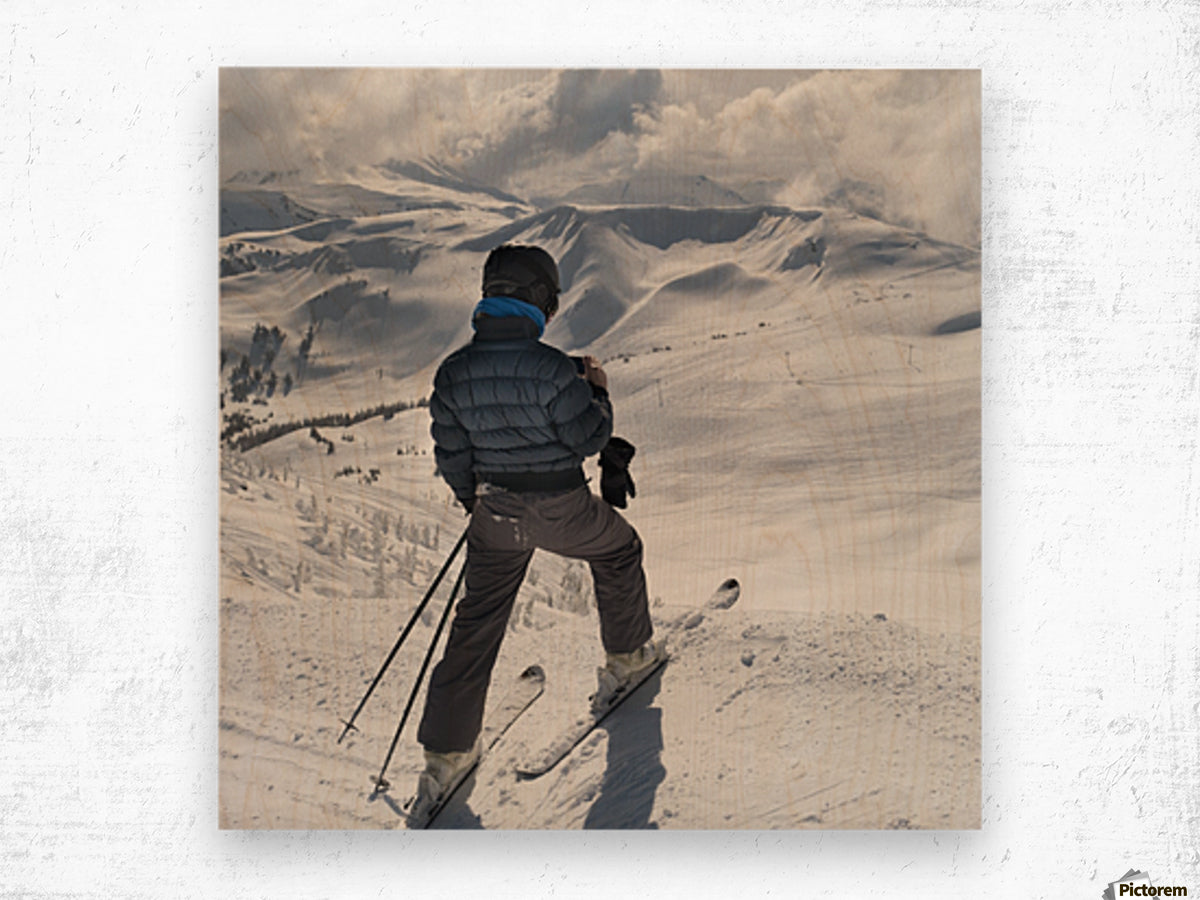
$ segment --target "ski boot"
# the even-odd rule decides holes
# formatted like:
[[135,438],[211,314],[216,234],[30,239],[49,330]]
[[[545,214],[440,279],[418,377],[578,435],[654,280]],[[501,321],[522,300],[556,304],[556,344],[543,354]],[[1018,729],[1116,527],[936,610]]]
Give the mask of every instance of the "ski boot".
[[419,777],[416,794],[410,802],[408,816],[409,828],[423,828],[440,808],[450,793],[454,791],[480,760],[481,750],[478,740],[474,747],[468,751],[448,752],[424,751],[426,767]]
[[598,687],[596,693],[591,696],[591,708],[593,713],[598,713],[610,706],[617,697],[632,685],[639,683],[648,671],[660,665],[667,657],[665,641],[651,641],[632,651],[624,653],[607,653],[606,658],[606,665],[597,669]]

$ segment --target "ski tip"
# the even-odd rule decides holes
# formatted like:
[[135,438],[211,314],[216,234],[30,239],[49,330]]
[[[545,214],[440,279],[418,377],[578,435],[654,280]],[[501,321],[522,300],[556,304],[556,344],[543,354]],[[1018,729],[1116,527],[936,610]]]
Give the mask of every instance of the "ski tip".
[[534,664],[527,667],[521,674],[519,679],[523,681],[544,682],[546,678],[544,669],[539,664]]
[[724,580],[716,590],[707,605],[711,609],[728,609],[736,603],[740,596],[740,583],[735,577]]

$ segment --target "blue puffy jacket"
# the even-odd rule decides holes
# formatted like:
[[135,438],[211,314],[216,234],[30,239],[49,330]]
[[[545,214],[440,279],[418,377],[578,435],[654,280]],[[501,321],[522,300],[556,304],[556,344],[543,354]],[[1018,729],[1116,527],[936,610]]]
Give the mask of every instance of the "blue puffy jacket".
[[436,373],[430,407],[437,468],[460,501],[471,509],[479,481],[521,490],[559,489],[583,483],[582,460],[602,450],[612,433],[612,409],[607,392],[580,377],[570,356],[539,341],[540,324],[522,315],[499,317],[477,315],[475,340],[446,357]]

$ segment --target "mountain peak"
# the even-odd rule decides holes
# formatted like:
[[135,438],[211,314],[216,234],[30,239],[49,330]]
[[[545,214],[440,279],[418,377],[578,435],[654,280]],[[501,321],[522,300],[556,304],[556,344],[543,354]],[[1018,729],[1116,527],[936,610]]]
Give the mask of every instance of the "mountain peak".
[[295,181],[300,177],[300,170],[281,171],[240,170],[225,180],[224,184],[239,185],[262,186]]
[[715,208],[749,205],[745,197],[702,174],[686,174],[643,172],[627,177],[584,184],[555,199],[559,203],[586,205],[655,205]]
[[464,193],[482,193],[507,203],[524,205],[527,201],[479,181],[464,173],[438,160],[426,157],[420,160],[390,160],[380,165],[379,170],[390,176],[405,178],[411,181],[437,186]]

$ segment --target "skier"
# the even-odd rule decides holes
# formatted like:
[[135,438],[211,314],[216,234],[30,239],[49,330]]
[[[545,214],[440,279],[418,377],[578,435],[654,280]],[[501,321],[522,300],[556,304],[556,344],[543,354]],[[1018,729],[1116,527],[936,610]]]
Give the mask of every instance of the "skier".
[[503,245],[490,252],[483,270],[482,299],[473,312],[474,339],[445,359],[436,373],[430,405],[437,469],[471,517],[468,529],[465,596],[457,607],[443,658],[433,670],[418,734],[425,758],[412,815],[432,807],[478,761],[483,712],[492,671],[515,599],[535,548],[590,563],[607,665],[601,671],[602,686],[612,690],[663,659],[665,647],[653,641],[640,536],[611,505],[624,506],[624,494],[634,491],[625,471],[629,455],[611,451],[631,447],[616,437],[604,459],[603,500],[588,489],[581,462],[610,445],[612,416],[606,374],[594,357],[573,358],[539,340],[558,308],[560,286],[557,266],[548,252],[536,246]]

